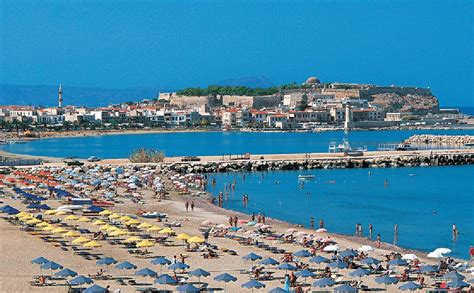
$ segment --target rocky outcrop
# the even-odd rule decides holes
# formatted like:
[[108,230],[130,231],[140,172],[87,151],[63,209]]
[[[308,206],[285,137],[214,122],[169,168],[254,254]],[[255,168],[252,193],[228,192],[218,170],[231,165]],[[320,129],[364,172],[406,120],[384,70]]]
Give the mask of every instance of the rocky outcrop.
[[434,166],[459,165],[467,165],[474,164],[474,153],[467,152],[465,153],[451,153],[418,155],[405,155],[387,156],[360,158],[313,159],[303,160],[298,161],[294,160],[255,160],[224,162],[204,162],[184,163],[162,164],[161,167],[184,174],[189,173],[212,173],[221,172],[254,171],[289,170],[353,168],[378,168],[401,167]]
[[404,95],[397,93],[381,93],[370,96],[372,97],[372,103],[376,105],[382,109],[386,112],[410,112],[414,114],[423,115],[430,113],[435,113],[439,111],[439,104],[438,100],[435,96],[429,95],[411,95],[413,94]]

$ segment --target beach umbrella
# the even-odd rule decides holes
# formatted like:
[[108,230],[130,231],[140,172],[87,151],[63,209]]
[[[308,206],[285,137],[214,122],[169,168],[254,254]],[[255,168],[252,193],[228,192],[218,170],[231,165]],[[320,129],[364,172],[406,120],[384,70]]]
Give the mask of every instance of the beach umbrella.
[[353,293],[358,292],[358,289],[351,286],[347,284],[344,284],[334,288],[333,292],[342,293]]
[[420,289],[423,287],[418,284],[411,281],[410,281],[398,287],[399,289],[403,291],[407,290],[412,291]]
[[210,276],[210,273],[202,269],[199,268],[195,270],[188,273],[191,277],[192,276],[198,277],[198,281],[200,284],[200,279],[201,277],[205,277]]
[[42,265],[42,264],[50,262],[49,260],[41,256],[39,257],[38,257],[32,260],[31,263],[35,264],[39,264]]
[[84,290],[83,293],[102,293],[106,292],[107,289],[97,285],[93,285],[89,287]]
[[191,236],[185,233],[181,233],[180,235],[179,233],[176,237],[177,239],[186,241],[187,240],[191,238]]
[[126,231],[119,229],[115,231],[114,231],[109,234],[109,236],[122,236],[128,234]]
[[50,225],[50,224],[46,222],[42,222],[37,224],[36,223],[36,227],[45,227]]
[[414,254],[406,254],[402,256],[403,261],[404,260],[413,261],[419,258]]
[[78,285],[89,284],[93,283],[93,280],[90,278],[86,277],[82,275],[79,276],[74,278],[74,279],[69,280],[71,281],[67,282],[72,285]]
[[166,285],[173,285],[177,284],[177,282],[174,278],[167,274],[162,274],[156,279],[155,279],[154,283],[156,284],[160,284],[164,285],[166,291]]
[[371,265],[377,265],[381,262],[380,261],[372,257],[367,257],[369,258],[366,258],[362,260],[361,261],[362,264]]
[[175,231],[168,227],[166,228],[165,228],[159,231],[159,234],[173,234],[174,232]]
[[398,279],[393,277],[391,277],[387,275],[383,275],[375,278],[376,283],[380,284],[384,284],[385,286],[385,291],[386,289],[388,284],[396,284],[398,281]]
[[467,281],[470,283],[474,283],[474,279],[471,279]]
[[107,228],[106,231],[112,232],[115,231],[120,230],[120,228],[116,226],[111,226]]
[[106,257],[104,258],[99,259],[101,260],[96,261],[96,265],[101,265],[99,266],[106,265],[106,266],[117,263],[117,260],[113,259],[115,258],[110,257]]
[[112,214],[112,212],[106,209],[98,213],[99,215],[103,216],[107,216]]
[[107,223],[102,220],[97,220],[95,221],[91,224],[97,226],[106,224]]
[[106,230],[112,227],[113,227],[113,226],[109,224],[104,224],[106,225],[102,225],[99,229],[100,230]]
[[176,290],[179,292],[191,293],[200,292],[200,289],[196,287],[191,284],[187,284],[183,285],[176,287]]
[[408,262],[399,258],[397,258],[392,260],[391,260],[387,263],[390,265],[400,266],[404,266],[408,265]]
[[89,240],[91,239],[81,236],[77,238],[72,241],[73,244],[78,244],[87,242],[91,241]]
[[119,214],[113,213],[115,214],[111,214],[107,217],[110,219],[117,219],[121,217]]
[[76,216],[74,215],[70,215],[66,217],[65,216],[64,220],[75,220],[80,219]]
[[151,259],[151,263],[155,265],[160,265],[160,271],[161,271],[163,266],[171,264],[171,261],[162,256],[156,258],[152,260]]
[[46,215],[53,215],[58,211],[56,210],[49,210],[43,213]]
[[444,255],[445,254],[450,254],[452,252],[451,249],[447,248],[438,248],[434,250],[434,252],[438,252]]
[[376,250],[371,246],[369,245],[364,245],[357,249],[360,252],[368,252]]
[[176,263],[169,265],[168,268],[174,271],[177,270],[184,270],[190,267],[188,266],[190,265],[185,264],[181,262],[176,262]]
[[262,259],[262,257],[252,252],[246,255],[247,256],[241,257],[245,260],[249,260],[254,261],[258,259]]
[[438,251],[434,251],[430,252],[427,256],[431,258],[442,258],[444,257],[442,253]]
[[142,239],[138,237],[134,236],[130,237],[126,239],[123,241],[121,242],[125,243],[129,243],[138,242],[142,241]]
[[138,267],[133,264],[127,261],[123,262],[115,266],[118,269],[123,269],[128,270],[135,269]]
[[195,236],[190,238],[186,241],[189,243],[201,243],[205,242],[205,239],[201,237],[197,236]]
[[443,275],[444,280],[445,279],[452,280],[456,280],[456,279],[460,280],[464,280],[465,278],[466,277],[460,274],[457,271],[453,271]]
[[224,273],[219,275],[215,277],[214,276],[214,280],[220,282],[224,282],[224,292],[226,292],[226,283],[230,282],[234,282],[238,279],[237,278],[227,273]]
[[340,248],[336,245],[329,245],[325,247],[324,246],[323,251],[327,252],[331,252],[338,251]]
[[75,231],[69,231],[65,233],[64,232],[63,237],[79,237],[81,234],[79,232]]
[[329,278],[320,278],[322,279],[317,279],[313,284],[313,286],[322,288],[330,286],[333,286],[335,283],[335,281]]
[[317,275],[315,274],[311,271],[307,269],[305,269],[300,271],[299,271],[295,273],[296,276],[304,278],[304,282],[306,285],[306,279],[309,277],[313,277]]
[[298,251],[294,253],[293,252],[293,256],[298,257],[309,257],[313,255],[308,251],[306,250],[300,250]]
[[456,288],[460,288],[469,287],[470,285],[466,282],[460,279],[454,279],[448,283],[448,287],[453,289]]
[[356,251],[349,249],[345,249],[347,250],[344,250],[340,252],[339,251],[339,256],[343,258],[347,257],[352,258],[357,256],[358,255]]
[[74,277],[78,275],[76,272],[71,270],[67,268],[65,268],[60,271],[55,273],[54,275],[58,277]]
[[125,225],[130,226],[135,225],[139,225],[140,223],[141,222],[135,219],[132,219],[130,220],[126,222],[125,221]]
[[420,268],[420,270],[421,273],[429,273],[438,272],[439,270],[439,269],[435,267],[430,265],[427,265]]
[[315,232],[318,233],[326,233],[327,231],[327,229],[323,228],[318,228],[320,229],[316,229]]
[[153,225],[149,223],[145,222],[144,222],[140,224],[136,227],[142,229],[146,229],[152,227]]
[[149,240],[143,240],[139,242],[136,245],[136,247],[151,247],[155,245],[155,243]]
[[139,276],[150,277],[156,277],[157,275],[158,274],[154,271],[148,268],[144,268],[144,269],[139,270],[135,272],[135,275]]
[[347,267],[347,264],[344,262],[340,260],[336,260],[336,261],[330,263],[327,265],[331,268],[343,269]]
[[370,271],[362,268],[359,268],[349,273],[349,275],[353,277],[357,277],[361,278],[363,276],[369,275],[370,273]]
[[329,262],[329,259],[326,258],[322,256],[318,255],[309,259],[309,262],[320,264],[320,263],[324,263]]
[[268,293],[290,293],[290,291],[288,291],[279,287],[275,287],[277,288],[274,288],[268,291]]
[[261,262],[260,260],[260,264],[267,265],[277,265],[280,263],[272,258],[266,258],[265,260],[264,258]]
[[36,218],[34,218],[32,219],[27,221],[26,224],[33,225],[39,223],[43,222],[42,221]]
[[102,246],[101,245],[101,244],[94,240],[91,241],[84,244],[82,245],[85,247],[93,248],[98,247]]
[[41,269],[46,270],[54,270],[63,269],[63,266],[55,262],[51,261],[41,264]]
[[285,270],[285,272],[289,270],[292,271],[296,271],[297,269],[296,267],[288,263],[284,263],[280,264],[277,268],[280,270]]
[[67,230],[61,227],[57,227],[59,228],[54,228],[56,229],[51,230],[52,233],[61,234],[69,231],[67,231]]
[[256,280],[251,280],[241,285],[241,287],[249,289],[252,289],[252,293],[254,288],[255,289],[265,288],[265,284],[262,283]]
[[131,220],[134,219],[129,216],[126,215],[121,217],[120,216],[120,220],[126,222]]
[[158,226],[153,226],[149,228],[148,227],[147,232],[156,232],[162,230],[162,228]]

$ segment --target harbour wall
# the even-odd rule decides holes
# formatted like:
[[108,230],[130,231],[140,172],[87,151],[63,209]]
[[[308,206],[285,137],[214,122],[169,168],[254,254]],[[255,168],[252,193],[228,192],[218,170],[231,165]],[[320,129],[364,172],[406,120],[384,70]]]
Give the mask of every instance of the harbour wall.
[[448,153],[440,154],[395,155],[371,157],[351,157],[324,159],[320,158],[300,160],[252,160],[212,162],[202,162],[182,163],[162,164],[162,168],[175,171],[182,174],[193,173],[239,172],[258,171],[288,170],[327,169],[375,168],[417,167],[434,166],[467,165],[474,165],[474,153],[470,152],[452,154]]

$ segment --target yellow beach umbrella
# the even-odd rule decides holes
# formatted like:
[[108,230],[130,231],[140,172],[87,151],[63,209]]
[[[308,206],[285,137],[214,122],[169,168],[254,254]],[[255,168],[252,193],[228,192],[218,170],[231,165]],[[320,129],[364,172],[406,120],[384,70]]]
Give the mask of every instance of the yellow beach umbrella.
[[33,219],[33,216],[29,215],[25,215],[25,216],[19,218],[20,221],[25,222],[29,220]]
[[135,219],[132,219],[130,220],[126,222],[125,221],[125,225],[129,225],[128,226],[132,225],[136,225],[140,224],[140,221],[139,221]]
[[67,230],[61,227],[57,227],[59,228],[54,228],[56,229],[52,230],[52,233],[58,233],[58,234],[67,232]]
[[81,222],[89,222],[92,220],[89,218],[84,216],[80,218],[76,221]]
[[168,227],[166,228],[165,228],[159,231],[160,234],[173,234],[174,232],[175,231]]
[[107,231],[113,232],[114,231],[120,230],[121,229],[115,226],[112,226],[108,228]]
[[101,230],[106,230],[110,228],[110,227],[114,227],[108,224],[106,224],[102,226],[98,229]]
[[55,210],[49,210],[43,213],[46,215],[53,215],[57,213],[59,211]]
[[123,241],[123,243],[129,243],[138,242],[142,241],[142,239],[138,237],[134,236],[130,237]]
[[77,244],[88,242],[91,240],[85,237],[81,236],[77,238],[72,241],[72,243]]
[[59,211],[54,214],[57,216],[65,215],[67,213],[64,211]]
[[185,233],[182,233],[178,235],[177,234],[176,238],[182,240],[187,240],[191,238],[191,236]]
[[147,232],[154,232],[162,230],[162,228],[158,226],[153,226],[149,228],[148,227]]
[[63,237],[79,237],[81,234],[79,232],[75,231],[70,231],[66,232],[64,235],[63,233]]
[[107,223],[101,220],[97,220],[93,222],[92,225],[103,225]]
[[31,216],[32,215],[26,212],[22,211],[18,213],[15,215],[15,217],[20,218],[27,215]]
[[186,241],[189,243],[203,243],[205,241],[202,237],[196,236],[190,238]]
[[108,218],[113,219],[117,219],[121,217],[119,214],[114,213],[114,214],[109,215]]
[[145,222],[141,223],[141,224],[137,226],[137,228],[144,229],[154,226],[152,224]]
[[129,216],[123,216],[119,218],[121,219],[119,220],[124,221],[129,221],[133,219]]
[[100,247],[101,245],[101,244],[94,240],[89,242],[88,242],[82,245],[85,247]]
[[155,243],[149,240],[143,240],[139,242],[136,245],[136,247],[151,247],[155,245]]
[[43,222],[42,221],[36,218],[34,218],[32,219],[27,221],[26,224],[31,224],[29,225],[35,224]]
[[122,230],[116,230],[109,234],[109,236],[120,236],[125,235],[128,233]]
[[51,225],[48,226],[44,227],[40,230],[47,231],[51,231],[57,228]]
[[64,220],[75,220],[80,219],[76,216],[74,215],[70,215],[66,217],[65,216]]
[[107,216],[112,214],[113,213],[109,210],[106,209],[98,213],[99,215],[103,216]]
[[46,222],[42,222],[37,224],[36,223],[36,227],[45,227],[50,225],[50,224]]

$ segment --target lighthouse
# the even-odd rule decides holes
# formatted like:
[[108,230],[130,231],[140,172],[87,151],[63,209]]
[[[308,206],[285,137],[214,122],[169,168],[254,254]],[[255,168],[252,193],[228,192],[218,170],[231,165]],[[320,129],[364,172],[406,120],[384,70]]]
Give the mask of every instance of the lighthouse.
[[351,129],[352,125],[352,115],[351,106],[349,101],[347,101],[345,107],[345,118],[344,129],[345,131],[349,131]]
[[62,108],[62,104],[63,100],[62,95],[63,94],[62,85],[60,84],[58,91],[58,108]]

